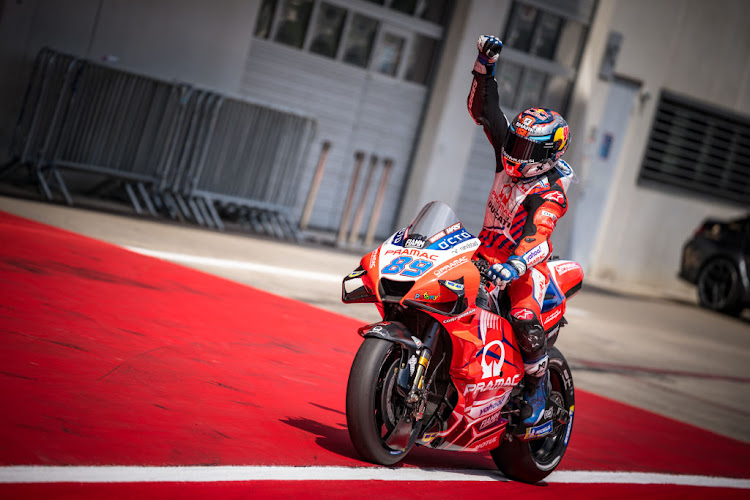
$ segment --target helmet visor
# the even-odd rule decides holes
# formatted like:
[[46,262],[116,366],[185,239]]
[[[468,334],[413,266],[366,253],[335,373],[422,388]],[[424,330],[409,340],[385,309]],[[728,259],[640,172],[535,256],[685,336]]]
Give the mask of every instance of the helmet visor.
[[505,154],[512,160],[524,163],[541,163],[550,159],[554,153],[554,143],[550,142],[545,144],[522,137],[510,132],[507,138],[504,149]]

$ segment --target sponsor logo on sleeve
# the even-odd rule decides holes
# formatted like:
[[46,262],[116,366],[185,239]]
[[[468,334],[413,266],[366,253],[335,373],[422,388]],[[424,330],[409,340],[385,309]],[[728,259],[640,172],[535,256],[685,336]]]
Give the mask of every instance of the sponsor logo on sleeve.
[[547,217],[553,220],[557,220],[558,216],[553,213],[547,210],[542,210],[539,212],[541,216]]

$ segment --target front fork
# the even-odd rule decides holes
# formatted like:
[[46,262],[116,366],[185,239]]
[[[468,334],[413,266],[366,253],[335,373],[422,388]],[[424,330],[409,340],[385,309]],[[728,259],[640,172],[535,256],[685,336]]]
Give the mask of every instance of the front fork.
[[413,404],[418,402],[424,392],[424,381],[431,357],[436,345],[440,326],[435,322],[429,328],[422,343],[422,348],[420,353],[411,387],[405,399],[408,404]]

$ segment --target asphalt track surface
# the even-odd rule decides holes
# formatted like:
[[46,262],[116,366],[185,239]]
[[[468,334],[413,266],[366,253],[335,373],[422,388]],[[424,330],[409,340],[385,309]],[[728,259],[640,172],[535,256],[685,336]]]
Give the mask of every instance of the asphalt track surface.
[[0,211],[0,395],[4,409],[0,417],[0,498],[205,498],[212,495],[224,498],[446,498],[462,495],[584,498],[747,498],[750,487],[750,445],[578,389],[575,424],[570,446],[558,470],[539,486],[505,481],[487,454],[452,453],[416,448],[398,468],[381,468],[361,461],[349,441],[345,423],[344,400],[349,367],[361,340],[353,333],[362,322],[276,295]]

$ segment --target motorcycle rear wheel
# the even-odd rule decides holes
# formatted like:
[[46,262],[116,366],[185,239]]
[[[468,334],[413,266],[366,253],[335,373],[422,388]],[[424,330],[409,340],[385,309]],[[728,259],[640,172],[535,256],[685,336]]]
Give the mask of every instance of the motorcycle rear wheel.
[[555,421],[552,433],[540,439],[525,441],[515,438],[511,441],[503,441],[499,447],[491,451],[491,455],[495,463],[503,474],[509,478],[528,483],[535,483],[545,478],[558,466],[567,448],[573,425],[573,410],[575,398],[572,375],[569,365],[560,351],[553,347],[548,351],[549,359],[549,374],[552,387],[551,397],[562,397],[562,406],[570,412],[568,423],[562,423]]
[[[353,362],[347,386],[346,405],[347,426],[351,440],[357,452],[367,461],[383,465],[393,465],[405,457],[414,444],[420,425],[409,418],[408,411],[396,389],[396,379],[399,369],[403,347],[399,344],[376,338],[366,338],[360,347]],[[408,433],[408,440],[405,447],[389,445],[389,441],[394,439],[394,430],[400,425],[399,431]]]

